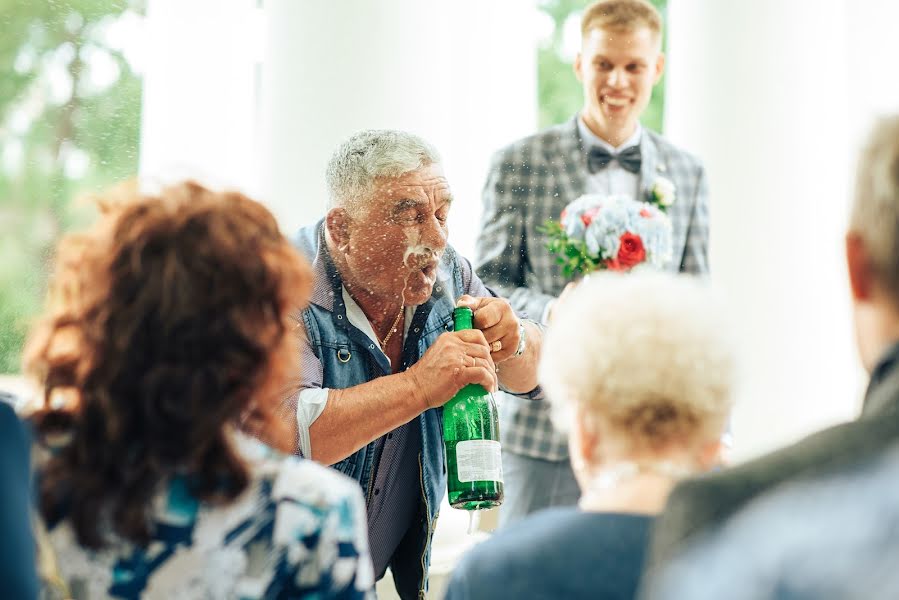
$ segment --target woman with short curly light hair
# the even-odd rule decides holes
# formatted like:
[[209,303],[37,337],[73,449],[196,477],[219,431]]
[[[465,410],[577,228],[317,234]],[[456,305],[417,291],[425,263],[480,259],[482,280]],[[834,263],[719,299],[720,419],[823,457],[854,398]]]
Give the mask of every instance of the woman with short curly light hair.
[[678,479],[708,470],[718,463],[722,436],[729,417],[735,368],[734,355],[718,303],[708,286],[689,277],[643,271],[626,274],[605,273],[593,275],[560,303],[544,340],[539,377],[549,399],[554,423],[569,434],[570,460],[582,492],[579,507],[546,509],[513,525],[470,553],[456,572],[447,599],[487,597],[498,581],[506,598],[632,598],[636,592],[652,522]]
[[66,237],[59,246],[46,314],[30,337],[24,362],[44,390],[45,407],[32,417],[43,453],[37,464],[42,540],[56,571],[45,575],[68,597],[295,597],[303,594],[365,596],[373,585],[361,493],[353,481],[308,461],[283,459],[239,429],[270,432],[286,420],[277,415],[295,383],[298,349],[293,313],[308,300],[311,270],[281,234],[272,215],[263,206],[236,192],[217,193],[187,182],[148,197],[132,192],[119,202],[105,204],[101,218],[91,231]]
[[[735,359],[725,323],[711,290],[700,281],[684,276],[640,272],[627,276],[606,273],[591,277],[565,307],[565,315],[552,325],[550,346],[544,352],[540,369],[541,381],[551,400],[554,425],[570,433],[570,449],[582,489],[588,499],[596,478],[591,474],[603,470],[602,482],[628,478],[623,474],[636,468],[645,473],[664,471],[688,473],[712,463],[720,449],[719,442],[731,409]],[[665,498],[642,497],[646,508],[661,508]]]

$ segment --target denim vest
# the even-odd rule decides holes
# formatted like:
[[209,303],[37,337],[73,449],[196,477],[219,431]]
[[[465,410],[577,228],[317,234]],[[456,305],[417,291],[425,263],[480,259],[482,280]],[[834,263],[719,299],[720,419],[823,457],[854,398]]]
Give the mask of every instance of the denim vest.
[[[312,301],[302,314],[309,342],[322,365],[322,387],[333,389],[349,388],[391,373],[391,366],[380,348],[348,321],[342,291],[342,282],[325,245],[323,220],[312,226],[304,228],[298,234],[296,245],[313,263],[313,271],[327,275],[315,281]],[[421,430],[422,450],[419,456],[419,481],[422,503],[421,530],[409,534],[399,546],[390,565],[396,586],[404,598],[416,596],[423,598],[426,590],[431,541],[441,501],[446,489],[446,479],[443,434],[442,407],[425,411],[418,418]],[[449,246],[443,256],[440,272],[452,272],[452,282],[438,281],[429,300],[416,309],[403,346],[401,372],[416,363],[441,333],[454,329],[452,314],[455,300],[464,293],[461,267],[455,252]],[[358,481],[366,495],[366,502],[370,501],[375,444],[371,443],[332,467]],[[332,301],[333,305],[330,310],[323,305]]]

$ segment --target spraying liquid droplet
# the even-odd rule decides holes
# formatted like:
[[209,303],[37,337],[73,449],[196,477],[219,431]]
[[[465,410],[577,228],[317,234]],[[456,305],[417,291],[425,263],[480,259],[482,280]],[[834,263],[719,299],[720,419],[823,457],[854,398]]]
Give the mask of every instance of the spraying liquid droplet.
[[467,533],[468,535],[472,535],[476,533],[478,529],[480,521],[480,511],[476,510],[468,510],[469,516],[469,523]]
[[420,232],[414,228],[407,228],[405,232],[406,238],[406,247],[403,258],[404,267],[410,272],[404,291],[404,299],[409,287],[410,280],[415,282],[415,275],[417,271],[421,284],[434,286],[433,291],[440,295],[448,297],[452,304],[454,300],[446,283],[452,282],[452,266],[448,264],[443,249],[436,249],[422,243]]
[[453,272],[452,271],[452,266],[449,261],[444,259],[442,256],[437,268],[437,278],[438,282],[448,282],[452,281]]

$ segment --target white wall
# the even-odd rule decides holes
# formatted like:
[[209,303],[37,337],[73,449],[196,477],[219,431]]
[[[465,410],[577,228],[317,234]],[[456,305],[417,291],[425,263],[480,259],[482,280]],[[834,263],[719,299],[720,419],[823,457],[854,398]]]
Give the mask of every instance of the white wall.
[[325,205],[324,167],[340,140],[363,128],[400,128],[419,133],[438,147],[457,200],[450,218],[451,241],[463,254],[472,255],[480,212],[480,192],[492,152],[536,127],[536,42],[538,18],[534,3],[510,0],[440,2],[436,0],[340,0],[267,0],[260,9],[255,0],[149,0],[147,17],[140,173],[150,184],[192,177],[216,186],[243,189],[268,204],[288,233],[322,215]]
[[451,242],[464,253],[471,254],[480,208],[480,191],[491,151],[536,127],[536,56],[533,29],[536,13],[533,3],[511,0],[438,2],[434,0],[344,0],[340,2],[295,2],[291,0],[271,0],[266,3],[267,23],[263,80],[261,169],[262,195],[271,205],[288,231],[322,216],[326,198],[323,173],[328,159],[340,141],[362,128],[397,128],[415,132],[437,145],[457,201],[450,217]]
[[253,192],[257,185],[257,171],[254,159],[257,149],[257,124],[255,119],[257,96],[255,77],[259,55],[260,14],[254,0],[148,0],[143,55],[144,64],[140,158],[140,174],[148,185],[171,182],[188,177],[219,187],[228,187]]
[[899,78],[896,74],[897,70],[896,60],[899,55],[899,36],[896,31],[899,20],[899,3],[894,0],[846,0],[845,23],[849,43],[847,60],[848,74],[846,87],[850,98],[849,125],[850,147],[854,149],[862,140],[875,116],[899,112]]
[[887,0],[715,0],[671,0],[669,4],[669,45],[665,127],[668,137],[702,157],[708,170],[712,203],[711,259],[714,278],[730,295],[746,367],[740,400],[734,419],[737,458],[749,456],[789,441],[809,431],[856,415],[865,380],[855,353],[842,248],[856,147],[875,109],[899,110],[899,88],[893,63],[899,49],[891,30],[897,22],[899,6]]

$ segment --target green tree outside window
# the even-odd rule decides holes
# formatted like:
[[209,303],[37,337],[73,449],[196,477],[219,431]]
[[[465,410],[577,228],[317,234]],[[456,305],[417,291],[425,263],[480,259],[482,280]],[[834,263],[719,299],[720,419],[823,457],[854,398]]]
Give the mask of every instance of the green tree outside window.
[[0,374],[19,372],[21,350],[31,319],[41,310],[51,250],[61,234],[88,218],[93,210],[89,204],[71,201],[80,193],[102,190],[115,182],[132,177],[137,173],[140,118],[141,80],[118,44],[111,43],[112,34],[130,19],[139,21],[145,9],[141,0],[69,0],[65,2],[22,0],[0,0],[0,163]]

